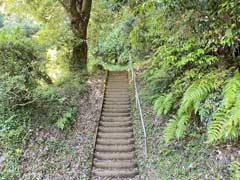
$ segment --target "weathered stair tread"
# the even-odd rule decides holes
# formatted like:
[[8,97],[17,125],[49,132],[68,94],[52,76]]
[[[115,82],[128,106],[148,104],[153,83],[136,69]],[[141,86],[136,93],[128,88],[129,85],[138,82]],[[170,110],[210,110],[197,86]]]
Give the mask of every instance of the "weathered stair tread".
[[110,92],[113,93],[128,93],[128,90],[125,88],[111,88],[107,87],[106,89],[106,93]]
[[134,140],[133,138],[123,139],[110,139],[102,138],[98,138],[97,140],[97,144],[104,145],[129,145],[134,144]]
[[109,72],[109,74],[106,85],[103,104],[100,121],[99,123],[95,148],[94,153],[93,165],[92,174],[92,179],[98,180],[109,179],[115,179],[119,180],[137,178],[138,174],[137,165],[134,161],[135,157],[134,138],[132,123],[131,118],[130,95],[128,89],[128,76],[127,72],[120,72]]
[[125,102],[116,102],[118,101],[114,102],[104,101],[104,105],[129,105],[129,102],[123,101]]
[[129,152],[134,150],[134,146],[133,144],[127,145],[102,145],[98,144],[97,146],[96,144],[96,150],[99,152]]
[[122,113],[130,112],[130,108],[128,107],[121,107],[111,106],[107,105],[109,106],[103,106],[103,111],[112,111],[116,112],[117,110],[118,113],[121,112],[119,113],[124,112]]
[[130,127],[106,127],[100,126],[99,128],[99,132],[131,132],[134,130]]
[[129,100],[129,96],[127,95],[122,95],[124,96],[118,95],[107,95],[106,94],[105,99],[123,99],[127,101]]
[[132,152],[119,152],[115,153],[109,152],[95,152],[95,155],[94,155],[96,159],[103,160],[133,160],[134,158],[134,153]]
[[102,160],[98,161],[95,161],[94,164],[96,168],[116,168],[123,169],[132,168],[130,169],[136,168],[136,163],[132,161],[120,160],[122,161],[117,160],[119,161],[111,161]]
[[119,113],[130,113],[130,109],[119,109],[121,108],[117,109],[106,109],[104,106],[103,110],[104,114],[105,112],[108,113],[114,113],[112,112]]
[[107,92],[109,93],[105,93],[105,97],[109,98],[113,98],[117,97],[117,98],[121,97],[125,98],[129,98],[129,94],[125,93],[119,93],[111,92]]
[[131,119],[131,117],[108,117],[102,116],[101,119],[102,121],[113,122],[117,122],[130,121]]
[[128,109],[131,107],[128,105],[109,105],[105,104],[103,107],[105,108],[103,109]]
[[131,138],[109,138],[111,137],[107,138],[104,138],[98,137],[97,142],[98,144],[105,145],[129,145],[134,144],[134,139],[130,137]]
[[111,86],[107,86],[107,88],[106,88],[109,93],[109,91],[114,92],[126,92],[124,93],[128,92],[125,90],[129,88],[125,86],[113,86],[109,85]]
[[128,113],[125,113],[111,112],[112,113],[108,112],[104,112],[101,114],[105,117],[129,117],[130,115],[129,111]]
[[125,98],[117,97],[114,98],[110,97],[112,98],[107,97],[103,99],[105,100],[103,101],[114,102],[129,102],[129,98]]
[[137,174],[138,176],[138,171],[134,169],[135,170],[98,170],[94,171],[94,175],[96,176],[103,177],[120,178],[132,178],[136,176]]
[[117,139],[130,138],[134,137],[133,136],[133,133],[131,132],[115,133],[114,131],[113,133],[99,132],[98,135],[99,138],[105,138],[112,139],[110,138],[115,139],[113,138]]
[[127,127],[132,125],[133,124],[129,121],[124,121],[126,122],[100,122],[101,127],[102,126],[109,127]]

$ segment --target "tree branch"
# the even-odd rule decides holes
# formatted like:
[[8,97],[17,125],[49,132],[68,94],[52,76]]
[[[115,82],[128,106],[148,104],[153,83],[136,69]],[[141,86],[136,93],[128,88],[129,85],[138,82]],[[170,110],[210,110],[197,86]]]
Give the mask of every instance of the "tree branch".
[[58,0],[61,5],[65,8],[65,10],[69,12],[69,8],[67,4],[66,6],[66,3],[62,0]]
[[73,18],[76,18],[80,16],[81,14],[78,12],[77,7],[77,0],[70,0],[70,12]]
[[23,107],[29,104],[31,104],[35,102],[38,98],[36,98],[32,100],[25,103],[20,104],[16,104],[12,106],[12,108],[19,107]]

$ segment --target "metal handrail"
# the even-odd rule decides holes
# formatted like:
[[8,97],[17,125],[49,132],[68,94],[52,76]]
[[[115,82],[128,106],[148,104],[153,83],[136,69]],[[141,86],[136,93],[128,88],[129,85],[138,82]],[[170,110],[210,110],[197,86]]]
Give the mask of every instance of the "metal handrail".
[[144,119],[142,111],[141,104],[138,92],[137,84],[136,80],[136,76],[135,72],[133,68],[131,55],[129,53],[129,60],[130,66],[132,77],[132,79],[135,91],[136,105],[137,109],[138,108],[140,116],[142,128],[143,129],[144,141],[144,145],[145,149],[144,147],[145,158],[147,158],[148,153],[147,146],[147,135],[145,126]]

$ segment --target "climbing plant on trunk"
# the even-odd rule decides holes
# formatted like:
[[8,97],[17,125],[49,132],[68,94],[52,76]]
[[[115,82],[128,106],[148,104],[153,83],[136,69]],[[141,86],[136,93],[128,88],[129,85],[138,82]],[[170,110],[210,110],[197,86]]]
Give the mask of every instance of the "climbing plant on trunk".
[[92,3],[92,0],[59,0],[59,1],[63,6],[66,10],[70,18],[71,22],[71,28],[76,38],[76,42],[74,45],[72,55],[72,67],[77,70],[81,69],[82,70],[86,70],[87,66],[87,56],[88,52],[87,37],[87,29],[89,21]]

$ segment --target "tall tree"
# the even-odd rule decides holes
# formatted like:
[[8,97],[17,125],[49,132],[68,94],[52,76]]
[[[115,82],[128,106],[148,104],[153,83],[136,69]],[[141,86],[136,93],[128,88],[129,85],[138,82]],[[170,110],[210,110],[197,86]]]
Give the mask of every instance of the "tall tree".
[[75,70],[76,69],[85,69],[86,71],[87,65],[87,56],[88,52],[87,37],[87,29],[89,21],[91,10],[92,4],[92,0],[59,0],[59,1],[63,6],[66,10],[70,18],[71,22],[71,27],[74,34],[78,42],[74,45],[73,49],[72,58],[72,64]]

